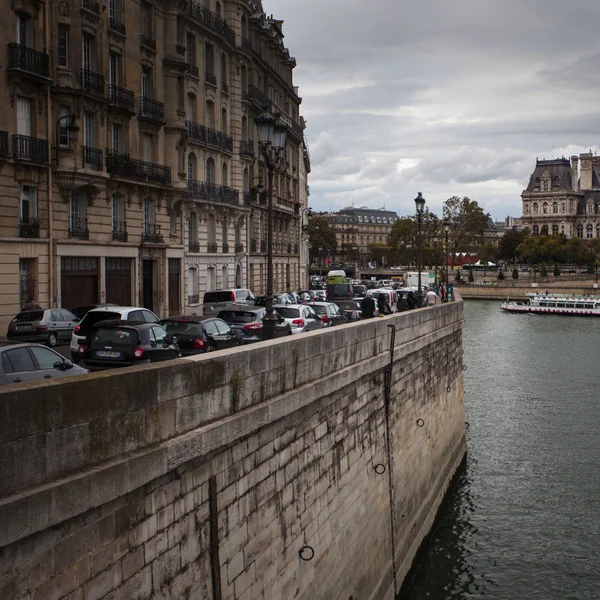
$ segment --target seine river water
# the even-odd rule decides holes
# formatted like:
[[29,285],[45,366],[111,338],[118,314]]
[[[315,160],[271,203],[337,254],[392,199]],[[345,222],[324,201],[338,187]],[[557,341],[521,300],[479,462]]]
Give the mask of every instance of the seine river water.
[[600,319],[502,314],[496,301],[465,301],[464,362],[468,368],[465,374],[465,406],[469,425],[467,466],[442,513],[403,600],[435,600],[485,598],[491,600],[600,600]]

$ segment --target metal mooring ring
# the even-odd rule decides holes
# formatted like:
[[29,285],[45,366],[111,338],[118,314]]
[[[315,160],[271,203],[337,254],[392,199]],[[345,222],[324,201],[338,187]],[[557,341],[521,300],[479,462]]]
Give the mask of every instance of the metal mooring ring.
[[381,475],[382,474],[385,472],[386,468],[384,464],[380,463],[376,465],[375,465],[374,469],[376,473]]
[[450,393],[451,391],[451,386],[448,386],[447,388],[447,392]]
[[304,561],[309,561],[313,559],[315,554],[314,549],[310,546],[307,545],[302,547],[299,552],[300,558]]
[[420,418],[418,419],[417,419],[416,423],[418,427],[423,427],[424,425],[424,420]]
[[465,428],[468,429],[470,428],[470,426],[469,422],[465,422]]
[[465,371],[467,370],[467,365],[463,365],[462,370]]

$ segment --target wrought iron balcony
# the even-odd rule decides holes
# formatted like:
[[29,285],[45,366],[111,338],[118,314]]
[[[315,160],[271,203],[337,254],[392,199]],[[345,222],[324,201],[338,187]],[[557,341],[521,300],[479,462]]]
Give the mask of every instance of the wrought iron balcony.
[[87,227],[87,219],[83,218],[75,218],[71,217],[69,221],[69,228],[68,232],[69,238],[85,240],[89,240],[89,231]]
[[142,235],[142,243],[147,243],[164,244],[164,238],[160,230],[160,225],[149,223],[144,224],[144,231]]
[[267,244],[266,240],[261,240],[260,243],[260,251],[262,252],[266,252],[267,250]]
[[206,72],[205,75],[205,82],[216,87],[217,83],[217,79],[215,74]]
[[26,238],[40,238],[40,223],[39,219],[35,218],[30,218],[28,219],[21,219],[19,225],[19,237]]
[[126,31],[125,24],[118,19],[113,17],[109,17],[108,25],[109,29],[118,33],[124,36]]
[[258,104],[261,108],[266,109],[271,108],[272,104],[271,99],[254,85],[249,85],[249,96],[251,100]]
[[222,252],[226,254],[229,253],[229,245],[227,243],[223,243],[222,246]]
[[152,36],[145,34],[141,34],[140,37],[140,45],[151,50],[155,52],[156,50],[156,41]]
[[229,93],[229,85],[225,82],[223,81],[221,85],[221,87],[222,93],[228,95]]
[[6,131],[0,131],[0,158],[7,158],[9,155],[9,151],[8,132]]
[[222,132],[191,121],[187,121],[186,124],[188,132],[188,138],[193,141],[206,145],[212,146],[227,152],[232,152],[233,148],[233,138]]
[[135,112],[135,106],[134,93],[131,91],[125,88],[113,85],[109,85],[108,91],[109,93],[109,99],[112,105],[129,112]]
[[199,302],[199,295],[188,295],[188,304],[198,304]]
[[224,19],[215,13],[206,8],[203,4],[197,0],[192,0],[184,5],[190,16],[218,34],[232,45],[235,45],[235,32],[229,27]]
[[188,196],[200,199],[225,203],[233,205],[239,205],[239,191],[229,187],[216,184],[203,182],[198,180],[188,179]]
[[102,150],[90,147],[84,146],[82,148],[83,162],[83,166],[86,168],[93,169],[99,171],[103,171],[103,154]]
[[20,44],[8,43],[9,55],[8,66],[9,70],[17,70],[41,78],[49,78],[49,55],[44,53]]
[[243,253],[244,249],[244,248],[243,244],[236,244],[235,247],[235,253]]
[[128,237],[126,227],[126,222],[118,221],[113,221],[112,226],[112,240],[117,241],[128,242]]
[[240,154],[251,157],[255,157],[255,153],[254,142],[250,138],[246,140],[241,140],[240,145]]
[[253,252],[257,252],[257,240],[255,239],[251,239],[250,242],[250,251]]
[[195,241],[190,241],[188,244],[188,248],[189,252],[192,252],[197,253],[200,251],[200,247],[199,242]]
[[209,242],[207,245],[207,252],[210,253],[217,253],[218,249],[218,246],[216,242],[215,243]]
[[12,136],[13,142],[13,158],[16,160],[30,161],[35,163],[44,164],[48,164],[48,141],[43,139],[34,138],[29,136],[15,134]]
[[165,185],[171,185],[171,168],[165,166],[130,158],[129,154],[125,153],[120,153],[107,149],[106,152],[106,168],[108,173],[117,177],[123,177],[148,181]]
[[142,96],[140,100],[140,116],[156,121],[163,122],[164,120],[164,104],[151,98],[146,96]]
[[82,0],[81,3],[81,8],[89,11],[97,15],[101,14],[100,13],[100,5],[98,1],[96,0]]
[[199,67],[196,65],[190,63],[189,62],[187,66],[188,74],[193,76],[197,78],[199,77]]
[[104,96],[105,92],[105,81],[103,75],[86,69],[81,69],[80,73],[81,83],[81,88],[90,93],[100,96]]
[[242,37],[241,40],[241,49],[247,52],[251,52],[252,50],[252,46],[251,42],[248,38]]

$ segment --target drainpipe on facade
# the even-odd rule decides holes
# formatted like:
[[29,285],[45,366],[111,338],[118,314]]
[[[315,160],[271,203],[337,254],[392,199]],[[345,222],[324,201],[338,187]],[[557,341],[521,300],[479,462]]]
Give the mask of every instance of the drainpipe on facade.
[[[51,110],[51,97],[50,86],[47,86],[46,109],[46,119],[47,137],[50,148],[50,162],[47,172],[47,200],[48,222],[48,307],[56,307],[56,300],[54,292],[53,235],[52,177],[52,142],[51,138],[52,126],[51,120],[52,115]],[[49,14],[52,2],[44,3],[44,38],[45,52],[50,55],[49,40]]]

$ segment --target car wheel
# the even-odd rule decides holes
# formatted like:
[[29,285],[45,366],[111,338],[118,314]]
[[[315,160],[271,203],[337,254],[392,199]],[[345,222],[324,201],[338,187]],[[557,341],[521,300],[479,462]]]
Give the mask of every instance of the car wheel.
[[48,335],[47,344],[50,347],[55,347],[57,344],[57,337],[55,333],[51,333]]

